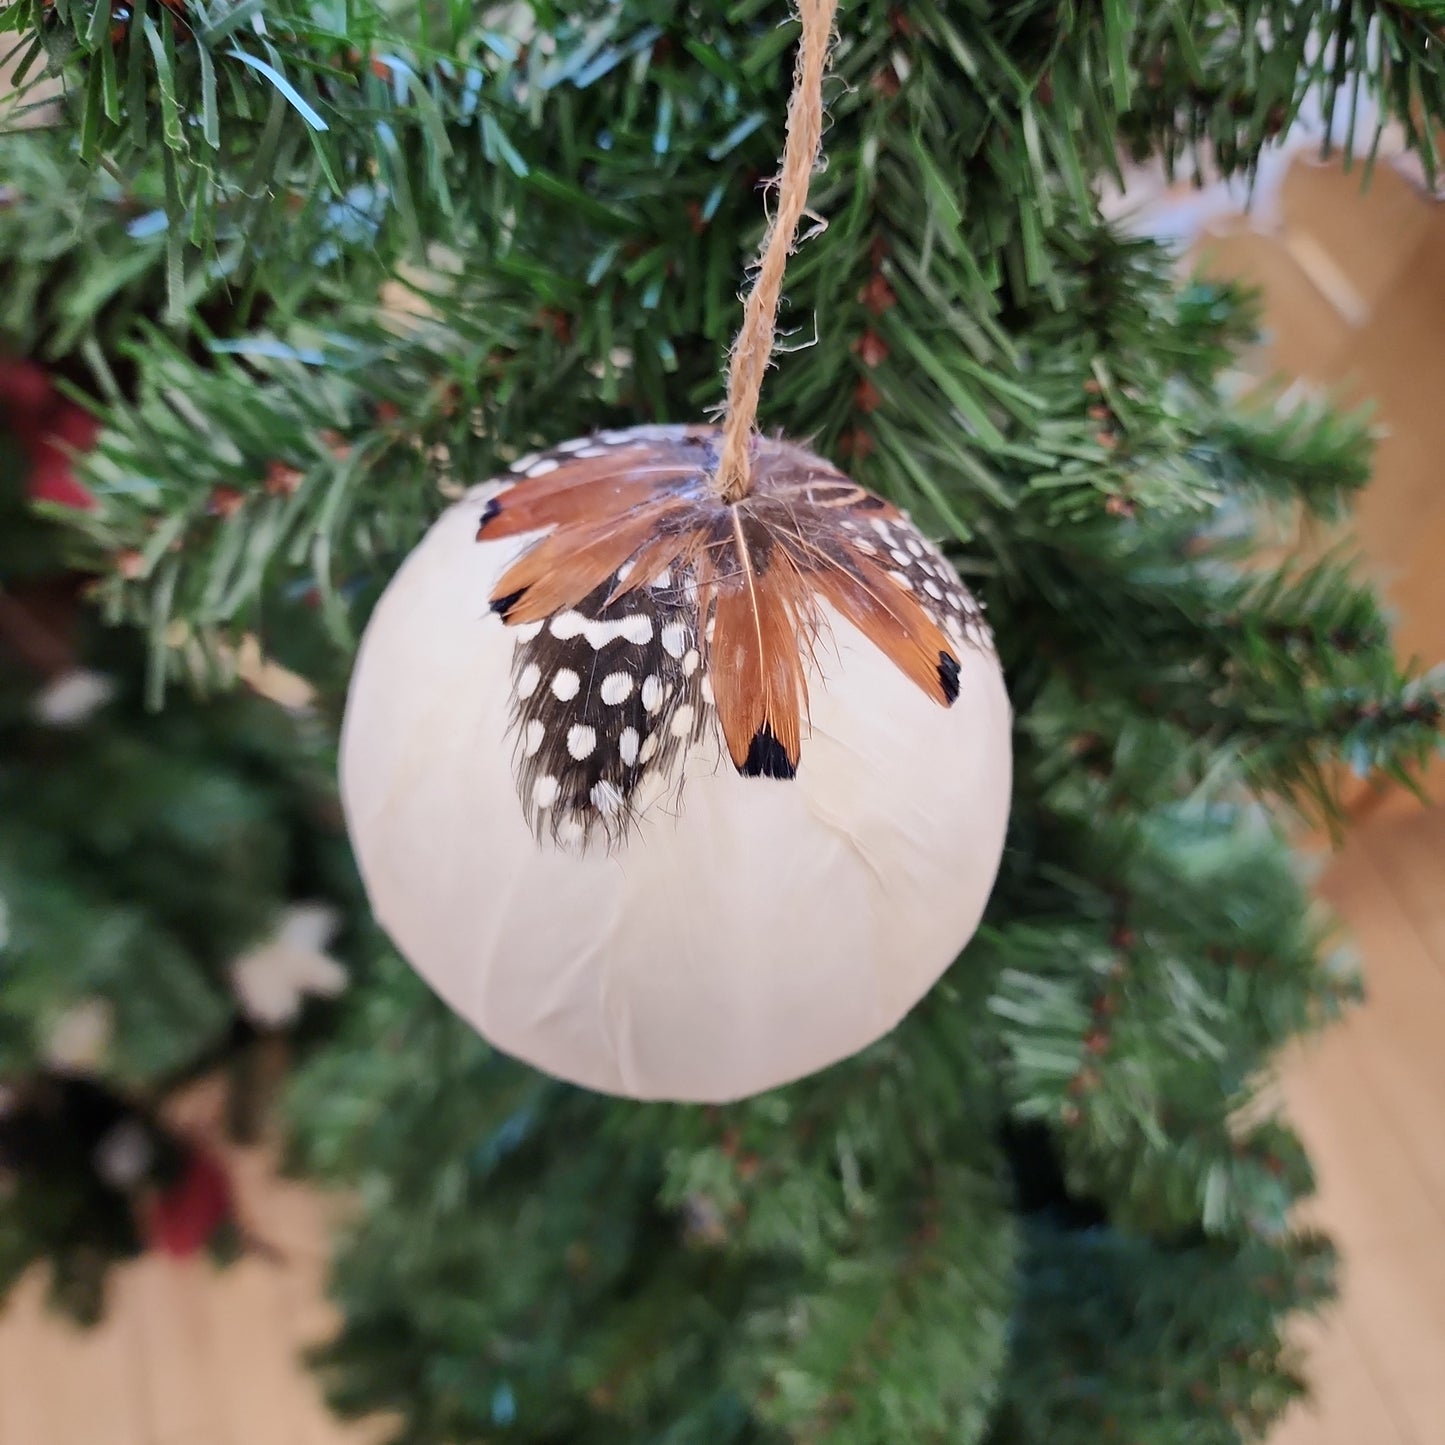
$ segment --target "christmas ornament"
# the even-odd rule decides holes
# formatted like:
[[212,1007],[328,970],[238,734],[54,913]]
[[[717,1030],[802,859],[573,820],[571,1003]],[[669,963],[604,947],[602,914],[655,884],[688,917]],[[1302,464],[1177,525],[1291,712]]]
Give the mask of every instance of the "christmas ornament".
[[77,728],[82,726],[115,695],[116,685],[114,679],[90,669],[73,667],[54,676],[36,696],[32,703],[32,715],[43,725],[59,728]]
[[75,475],[74,457],[93,449],[101,429],[98,419],[60,394],[43,368],[30,361],[0,358],[0,418],[18,441],[28,464],[27,491],[31,499],[79,510],[93,510],[96,499]]
[[189,1144],[176,1175],[153,1195],[146,1210],[146,1233],[152,1247],[175,1258],[187,1258],[216,1243],[222,1232],[236,1229],[235,1201],[229,1176],[222,1161],[200,1144]]
[[385,591],[363,638],[342,733],[342,794],[353,843],[375,913],[405,956],[454,1009],[501,1049],[570,1081],[629,1097],[725,1102],[785,1083],[851,1054],[892,1029],[946,968],[978,923],[1000,859],[1010,791],[1010,710],[989,632],[954,569],[903,513],[800,446],[758,436],[753,423],[771,348],[784,264],[804,208],[821,132],[821,84],[834,0],[800,0],[802,37],[777,206],[731,361],[725,426],[646,426],[576,438],[514,464],[511,478],[475,489],[441,518]]
[[125,1117],[103,1136],[93,1153],[92,1158],[96,1174],[118,1192],[133,1190],[143,1181],[155,1162],[156,1151],[152,1133],[137,1117]]
[[49,1068],[61,1073],[83,1075],[98,1072],[107,1057],[114,1032],[114,1011],[109,1001],[99,996],[79,1000],[54,1020],[42,1045],[41,1054]]
[[901,512],[797,445],[756,439],[750,493],[730,504],[714,488],[721,434],[710,427],[645,427],[577,439],[515,465],[513,480],[480,487],[444,515],[390,584],[367,627],[349,697],[342,744],[342,792],[356,853],[376,915],[406,957],[456,1010],[499,1047],[570,1081],[633,1097],[725,1101],[783,1083],[844,1057],[889,1031],[929,988],[977,926],[1000,857],[1010,790],[1010,714],[999,666],[979,610],[948,562]]
[[293,905],[284,912],[275,935],[237,959],[231,966],[231,984],[250,1022],[270,1029],[295,1022],[306,996],[333,998],[344,992],[348,979],[344,967],[324,951],[340,925],[340,913],[328,904],[312,902]]

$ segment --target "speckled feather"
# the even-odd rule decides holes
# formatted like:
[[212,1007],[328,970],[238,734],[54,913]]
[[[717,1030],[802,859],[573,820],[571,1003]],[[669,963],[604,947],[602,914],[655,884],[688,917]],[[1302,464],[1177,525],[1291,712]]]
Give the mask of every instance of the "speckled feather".
[[679,755],[701,737],[707,724],[695,606],[690,609],[667,573],[652,585],[609,604],[611,578],[577,605],[544,622],[520,626],[513,670],[518,789],[532,830],[566,846],[586,846],[599,831],[614,842],[622,836],[649,777],[665,784],[657,792],[668,795],[668,780],[680,781]]

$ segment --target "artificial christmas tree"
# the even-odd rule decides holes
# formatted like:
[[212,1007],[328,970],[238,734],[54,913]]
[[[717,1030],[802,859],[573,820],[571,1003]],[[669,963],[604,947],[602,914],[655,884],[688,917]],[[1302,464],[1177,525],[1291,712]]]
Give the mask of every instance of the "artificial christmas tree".
[[[1301,1386],[1283,1333],[1291,1311],[1329,1296],[1329,1247],[1290,1226],[1309,1164],[1259,1093],[1280,1044],[1330,1015],[1350,993],[1262,797],[1327,813],[1335,767],[1404,769],[1436,745],[1441,705],[1433,682],[1400,675],[1378,607],[1341,560],[1282,567],[1255,556],[1263,510],[1336,513],[1366,477],[1364,425],[1310,405],[1281,413],[1233,386],[1228,364],[1252,326],[1247,300],[1223,287],[1179,286],[1166,253],[1103,222],[1096,193],[1125,150],[1247,173],[1313,87],[1331,113],[1368,86],[1430,168],[1445,82],[1432,6],[1404,4],[898,6],[865,0],[841,8],[813,233],[787,269],[781,346],[760,417],[909,511],[987,608],[1014,710],[1012,818],[997,888],[971,949],[894,1032],[858,1056],[788,1088],[721,1109],[621,1103],[547,1080],[491,1052],[393,959],[347,996],[345,1030],[299,1078],[292,1102],[301,1162],[363,1200],[336,1262],[345,1325],[326,1359],[339,1406],[398,1410],[405,1441],[933,1441],[1068,1445],[1118,1440],[1221,1445],[1257,1438]],[[764,224],[759,182],[776,167],[794,31],[774,4],[507,6],[140,5],[127,12],[32,0],[8,12],[31,64],[59,67],[71,98],[59,130],[3,142],[13,191],[0,215],[0,250],[29,346],[73,361],[109,423],[85,478],[97,507],[72,519],[110,615],[149,629],[157,691],[248,628],[336,704],[369,606],[443,505],[527,454],[598,431],[695,420],[720,401],[738,290]]]
[[318,1009],[302,1010],[300,994],[337,994],[347,979],[339,962],[321,957],[317,929],[297,940],[296,919],[338,924],[336,903],[352,905],[343,948],[370,938],[347,855],[321,726],[259,697],[235,693],[207,701],[179,695],[160,717],[143,705],[147,652],[142,638],[101,628],[79,601],[94,579],[62,567],[64,526],[26,512],[26,500],[46,503],[53,516],[79,515],[96,504],[76,475],[77,449],[97,428],[34,362],[8,362],[0,373],[0,441],[11,460],[0,479],[0,512],[7,520],[0,562],[0,1210],[0,1284],[7,1287],[31,1262],[49,1261],[54,1300],[80,1319],[94,1318],[102,1308],[108,1265],[150,1246],[180,1253],[245,1244],[221,1161],[168,1119],[168,1105],[197,1075],[227,1072],[235,1132],[254,1132],[269,1101],[264,1056],[291,1026],[296,1041],[324,1036]]

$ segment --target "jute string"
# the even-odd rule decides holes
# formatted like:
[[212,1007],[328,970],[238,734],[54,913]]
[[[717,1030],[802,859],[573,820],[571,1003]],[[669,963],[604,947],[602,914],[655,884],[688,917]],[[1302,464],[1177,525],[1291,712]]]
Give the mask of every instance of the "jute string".
[[786,136],[776,211],[764,240],[754,284],[745,304],[744,318],[731,354],[719,466],[714,485],[725,501],[735,504],[752,490],[751,449],[761,386],[771,357],[785,266],[794,246],[798,225],[806,207],[811,177],[818,158],[822,128],[822,81],[827,65],[837,0],[796,0],[802,31],[787,114]]

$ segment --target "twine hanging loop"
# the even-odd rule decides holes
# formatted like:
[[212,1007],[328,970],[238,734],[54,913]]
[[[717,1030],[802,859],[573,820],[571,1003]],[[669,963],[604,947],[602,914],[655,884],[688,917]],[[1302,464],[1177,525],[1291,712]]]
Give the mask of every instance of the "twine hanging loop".
[[772,354],[785,266],[795,244],[798,225],[806,208],[811,177],[818,160],[823,122],[822,85],[831,46],[837,0],[796,0],[802,32],[788,108],[783,163],[778,182],[777,208],[762,245],[754,286],[745,303],[744,318],[731,353],[719,465],[713,485],[727,503],[740,501],[751,490],[751,449],[762,382]]

